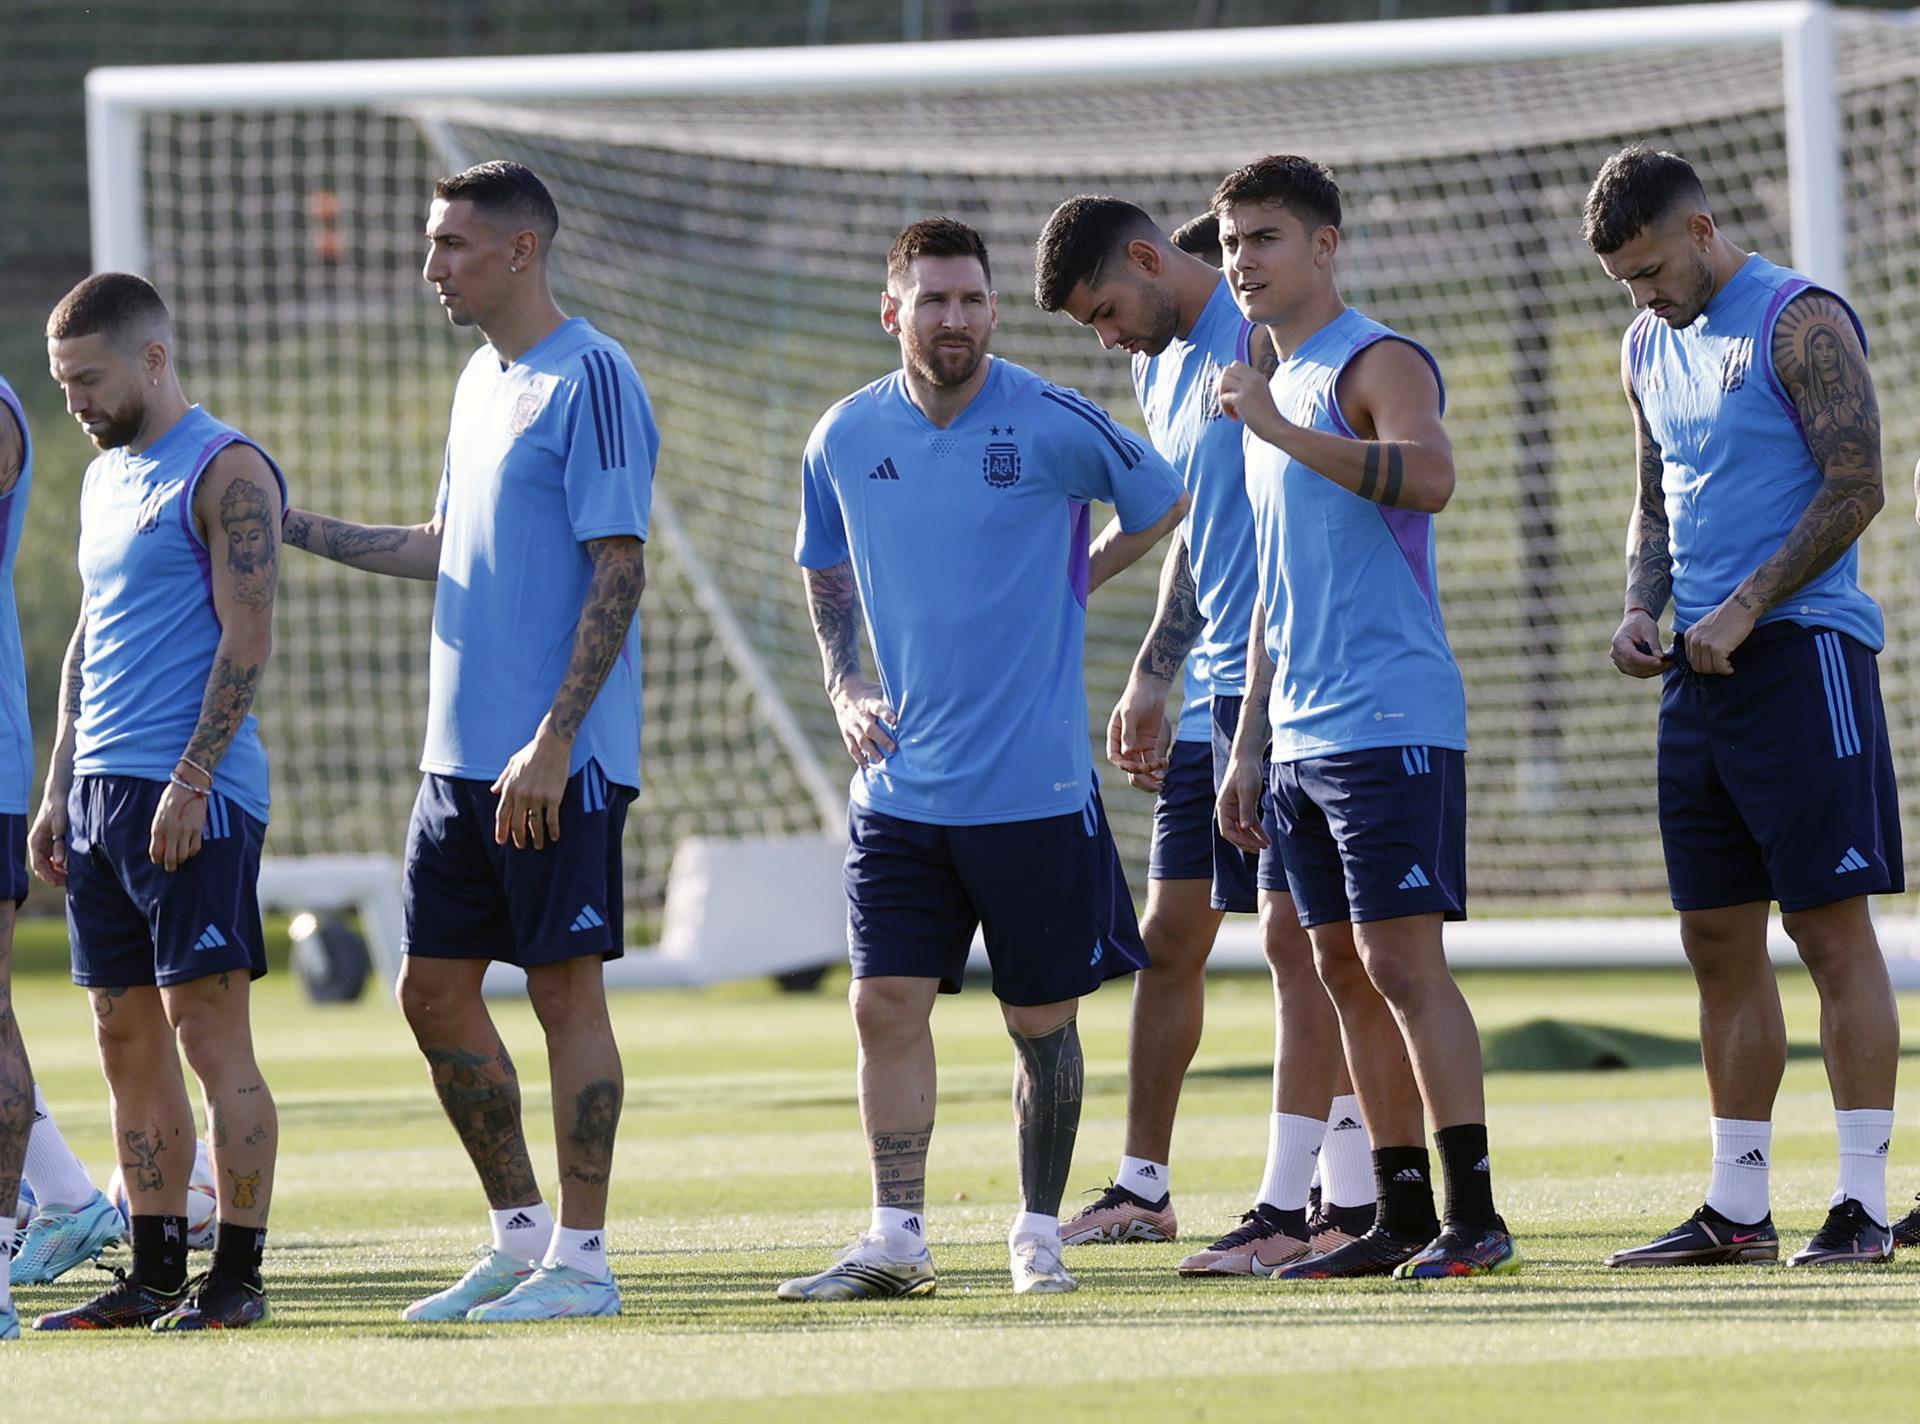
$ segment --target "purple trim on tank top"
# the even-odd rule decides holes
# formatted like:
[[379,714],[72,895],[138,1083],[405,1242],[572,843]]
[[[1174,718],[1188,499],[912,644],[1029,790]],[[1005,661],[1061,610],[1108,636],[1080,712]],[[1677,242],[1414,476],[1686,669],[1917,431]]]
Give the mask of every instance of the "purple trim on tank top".
[[1068,574],[1070,587],[1083,611],[1088,607],[1090,587],[1090,505],[1073,500],[1070,504],[1069,546],[1069,563]]
[[[1432,516],[1423,512],[1389,508],[1376,504],[1376,508],[1404,559],[1433,615],[1437,618],[1439,614],[1432,573],[1428,558],[1428,533]],[[1363,351],[1384,340],[1401,340],[1424,357],[1432,370],[1440,392],[1440,407],[1444,413],[1446,398],[1444,382],[1435,359],[1425,348],[1398,333],[1373,331],[1355,345],[1334,375],[1329,391],[1329,409],[1340,433],[1351,439],[1360,439],[1346,421],[1339,405],[1337,388],[1339,380],[1353,360]]]

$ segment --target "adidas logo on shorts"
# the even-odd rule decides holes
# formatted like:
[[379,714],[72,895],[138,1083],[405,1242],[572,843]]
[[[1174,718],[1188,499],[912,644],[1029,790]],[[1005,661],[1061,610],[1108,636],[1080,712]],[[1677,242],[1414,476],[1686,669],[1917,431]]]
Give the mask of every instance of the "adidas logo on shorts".
[[226,938],[214,925],[208,925],[192,946],[195,952],[224,947],[229,943]]
[[1837,875],[1843,875],[1870,868],[1869,863],[1856,848],[1850,847],[1833,872]]
[[577,933],[605,926],[605,920],[589,905],[583,907],[570,926],[571,932]]
[[1432,884],[1419,865],[1415,864],[1399,882],[1398,888],[1403,891],[1419,888],[1427,888]]

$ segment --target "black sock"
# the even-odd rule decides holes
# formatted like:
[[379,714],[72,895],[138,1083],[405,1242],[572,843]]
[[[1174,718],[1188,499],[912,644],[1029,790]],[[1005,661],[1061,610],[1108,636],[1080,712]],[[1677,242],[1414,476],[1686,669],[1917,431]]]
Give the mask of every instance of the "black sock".
[[253,1284],[258,1284],[266,1234],[265,1228],[235,1225],[222,1221],[218,1225],[211,1268],[212,1272],[235,1277]]
[[1487,1132],[1485,1124],[1467,1123],[1437,1130],[1435,1137],[1441,1160],[1446,1196],[1446,1221],[1449,1226],[1481,1231],[1498,1223],[1492,1195]]
[[1276,1224],[1279,1230],[1298,1240],[1308,1240],[1307,1214],[1304,1208],[1294,1209],[1282,1209],[1267,1203],[1262,1203],[1262,1212],[1269,1222]]
[[188,1260],[187,1224],[185,1216],[133,1215],[130,1223],[133,1259],[133,1278],[146,1287],[167,1294],[175,1294],[186,1288]]
[[1430,1155],[1425,1147],[1383,1147],[1374,1149],[1373,1156],[1378,1198],[1377,1227],[1400,1239],[1427,1242],[1438,1232],[1430,1174]]

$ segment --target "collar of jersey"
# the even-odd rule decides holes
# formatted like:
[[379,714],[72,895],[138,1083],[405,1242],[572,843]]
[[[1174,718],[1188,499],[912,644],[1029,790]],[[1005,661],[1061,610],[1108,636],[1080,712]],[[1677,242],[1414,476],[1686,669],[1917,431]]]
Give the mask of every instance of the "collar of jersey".
[[504,375],[513,371],[515,367],[530,365],[534,359],[544,353],[565,334],[587,323],[586,318],[575,316],[567,319],[518,358],[504,365],[500,365],[498,352],[494,351],[494,362],[500,374]]
[[1696,321],[1711,324],[1713,317],[1722,313],[1728,304],[1738,299],[1738,288],[1742,288],[1750,281],[1756,279],[1757,265],[1763,260],[1758,253],[1750,253],[1744,262],[1705,306]]

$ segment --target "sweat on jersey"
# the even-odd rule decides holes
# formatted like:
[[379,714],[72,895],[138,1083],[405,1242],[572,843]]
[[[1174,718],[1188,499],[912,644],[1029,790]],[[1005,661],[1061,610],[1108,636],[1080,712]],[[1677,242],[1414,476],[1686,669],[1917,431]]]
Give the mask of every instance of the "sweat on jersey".
[[0,814],[26,815],[33,771],[34,746],[27,706],[25,663],[14,588],[14,567],[27,513],[33,474],[33,450],[23,407],[10,384],[0,376],[0,406],[16,423],[22,448],[22,466],[12,489],[0,497],[0,740]]
[[[1466,749],[1465,689],[1444,629],[1437,587],[1433,515],[1381,506],[1327,479],[1246,430],[1246,481],[1252,501],[1267,648],[1277,667],[1269,703],[1274,762],[1290,762],[1379,747],[1414,745]],[[1379,341],[1408,339],[1348,307],[1280,363],[1269,384],[1279,413],[1296,425],[1356,438],[1339,410],[1336,387],[1341,374],[1358,354]],[[1442,379],[1430,352],[1408,340],[1423,357]]]
[[[491,345],[477,350],[457,383],[437,511],[444,521],[430,651],[428,725],[420,769],[433,774],[493,782],[534,735],[565,678],[592,573],[586,541],[615,536],[646,538],[659,438],[646,391],[625,350],[581,318],[572,318],[504,367]],[[641,718],[640,626],[637,614],[613,667],[583,720],[572,749],[569,776],[594,759],[609,781],[638,789]]]
[[[1840,299],[1801,274],[1752,254],[1688,327],[1676,331],[1647,311],[1634,321],[1625,338],[1628,371],[1641,411],[1663,457],[1662,485],[1670,532],[1675,632],[1682,632],[1716,608],[1784,543],[1824,480],[1797,411],[1773,366],[1773,332],[1788,302],[1810,290]],[[1876,652],[1885,644],[1882,611],[1860,585],[1858,544],[1757,622],[1787,621],[1845,632]],[[1867,338],[1851,308],[1841,301],[1865,350]]]
[[[259,446],[197,405],[139,454],[123,447],[103,452],[91,462],[82,481],[79,556],[85,633],[73,769],[76,776],[116,775],[167,782],[195,732],[222,630],[212,593],[210,552],[194,518],[193,503],[200,479],[215,456],[232,443]],[[269,810],[268,764],[255,717],[249,712],[214,771],[213,788],[266,824]],[[262,452],[279,483],[283,509],[287,484],[277,465]]]
[[1083,659],[1092,500],[1111,501],[1125,531],[1141,531],[1166,514],[1182,494],[1179,478],[1167,462],[1077,392],[1057,387],[1010,362],[990,357],[991,365],[979,394],[945,429],[936,425],[913,403],[900,371],[874,382],[830,408],[813,430],[804,454],[796,562],[814,570],[851,561],[884,695],[898,714],[897,749],[882,765],[855,770],[850,793],[859,805],[910,820],[957,826],[1028,820],[1079,812],[1093,790]]

